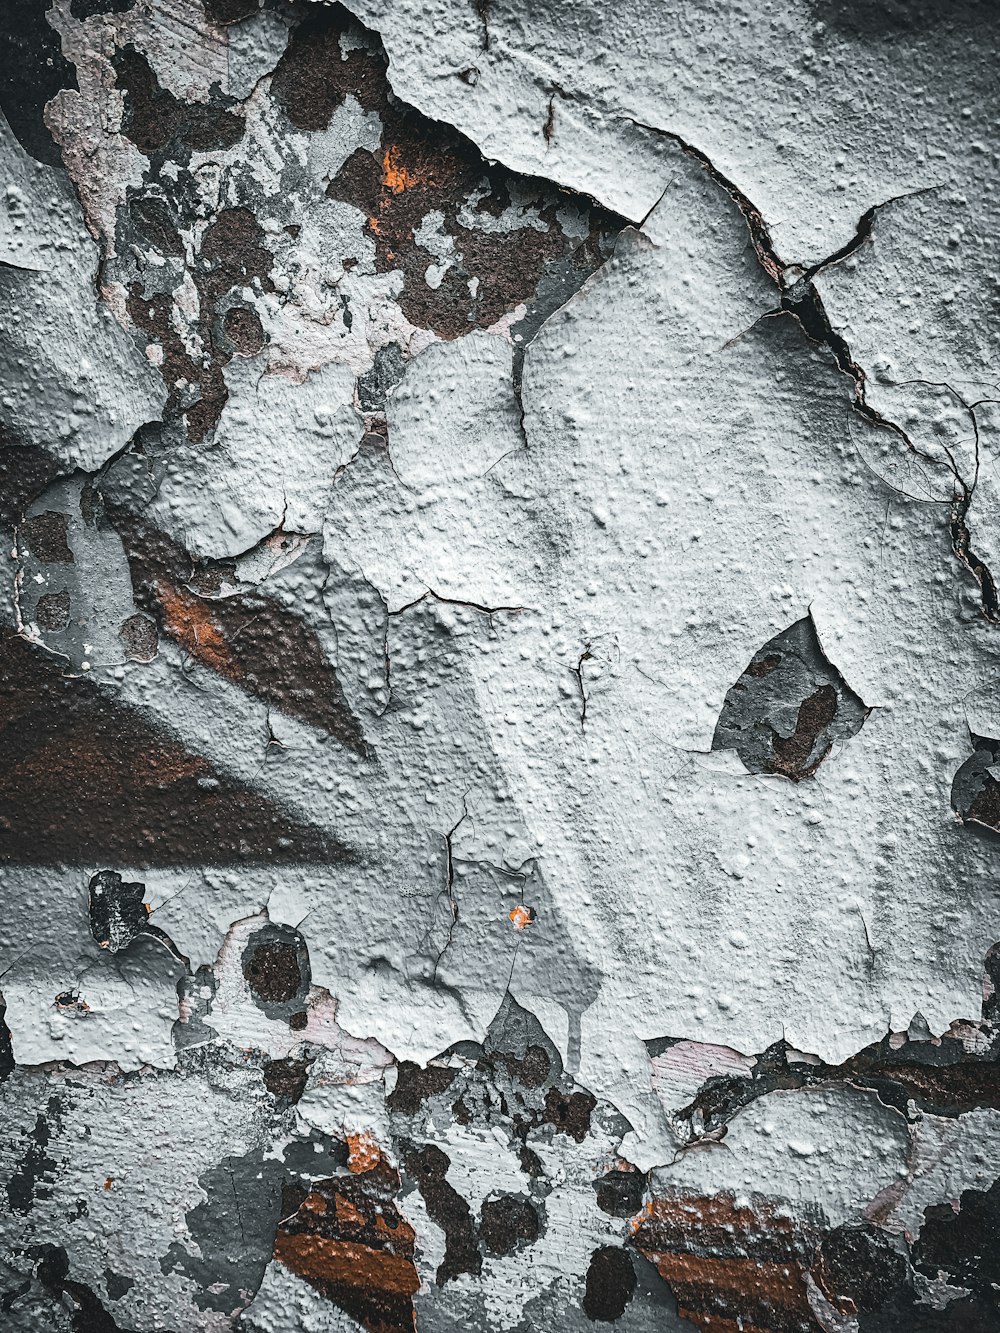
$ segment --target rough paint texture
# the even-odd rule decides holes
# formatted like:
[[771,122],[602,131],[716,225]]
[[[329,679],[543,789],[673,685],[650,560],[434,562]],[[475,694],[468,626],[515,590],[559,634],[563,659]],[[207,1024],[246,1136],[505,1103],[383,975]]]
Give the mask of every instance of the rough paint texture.
[[19,1333],[435,1333],[618,1329],[626,1333],[999,1333],[1000,1251],[1000,484],[998,71],[1000,10],[992,0],[714,0],[652,6],[633,0],[9,0],[0,19],[0,530],[0,1327]]

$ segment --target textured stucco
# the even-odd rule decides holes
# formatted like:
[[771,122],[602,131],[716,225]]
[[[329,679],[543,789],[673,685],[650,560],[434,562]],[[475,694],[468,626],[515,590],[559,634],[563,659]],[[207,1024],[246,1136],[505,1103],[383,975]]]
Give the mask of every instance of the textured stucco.
[[0,1326],[21,1333],[302,1333],[705,1329],[710,1333],[990,1333],[1000,1330],[1000,861],[1000,482],[998,68],[1000,13],[991,0],[700,0],[695,4],[554,0],[9,0],[0,19],[0,527],[6,556],[0,600]]

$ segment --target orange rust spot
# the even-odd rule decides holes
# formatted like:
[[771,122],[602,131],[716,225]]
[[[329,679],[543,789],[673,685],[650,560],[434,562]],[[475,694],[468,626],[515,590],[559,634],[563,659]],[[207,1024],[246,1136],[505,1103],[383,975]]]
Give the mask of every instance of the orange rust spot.
[[167,631],[190,655],[219,673],[232,679],[239,675],[230,648],[209,607],[200,599],[162,578],[156,582],[156,593],[161,606]]
[[394,194],[399,194],[410,188],[425,183],[420,175],[408,169],[403,163],[401,149],[396,145],[391,145],[383,152],[383,161],[382,184]]
[[518,930],[522,930],[535,920],[535,913],[533,908],[520,904],[509,912],[509,918],[514,925]]
[[353,1173],[360,1173],[372,1170],[378,1165],[381,1159],[381,1152],[373,1136],[367,1131],[362,1131],[357,1134],[350,1134],[346,1136],[349,1155],[348,1162],[348,1169]]
[[320,1194],[314,1191],[309,1193],[300,1205],[300,1211],[304,1211],[316,1214],[325,1214],[328,1209],[328,1204],[326,1199]]
[[103,1187],[105,1191],[109,1191],[113,1188],[114,1182],[112,1177],[109,1176],[104,1179]]
[[361,1228],[365,1225],[366,1220],[363,1214],[346,1198],[338,1193],[334,1195],[336,1214],[338,1222],[348,1222]]
[[[336,1283],[348,1286],[413,1295],[419,1288],[420,1283],[412,1259],[403,1254],[396,1254],[387,1249],[373,1249],[361,1244],[330,1239],[320,1236],[279,1232],[276,1238],[274,1257],[298,1275],[315,1283]],[[413,1232],[406,1226],[407,1235],[401,1235],[398,1240],[412,1246]]]

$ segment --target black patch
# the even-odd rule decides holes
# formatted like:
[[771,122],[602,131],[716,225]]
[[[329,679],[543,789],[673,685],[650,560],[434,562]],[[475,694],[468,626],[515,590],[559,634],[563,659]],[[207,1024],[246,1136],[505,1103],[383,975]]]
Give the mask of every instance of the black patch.
[[69,1279],[69,1259],[64,1249],[50,1244],[45,1244],[29,1249],[30,1257],[37,1259],[37,1278],[61,1306],[71,1311],[71,1327],[74,1333],[128,1333],[128,1330],[121,1329],[92,1289],[86,1284]]
[[359,402],[362,410],[370,412],[385,410],[387,394],[402,380],[405,369],[405,363],[400,347],[395,343],[389,343],[379,349],[375,354],[373,366],[368,372],[358,378],[357,385]]
[[25,1133],[27,1144],[16,1168],[6,1182],[7,1201],[12,1212],[26,1214],[31,1211],[36,1197],[45,1198],[51,1194],[51,1190],[45,1179],[51,1179],[58,1163],[46,1152],[52,1135],[48,1115],[58,1127],[60,1109],[58,1101],[55,1097],[49,1099],[47,1114],[38,1113],[34,1127]]
[[281,1209],[284,1167],[258,1149],[242,1157],[229,1157],[199,1176],[199,1183],[208,1197],[185,1215],[188,1228],[199,1253],[189,1253],[180,1242],[173,1242],[159,1264],[164,1274],[178,1268],[195,1281],[194,1299],[199,1308],[229,1313],[245,1304],[244,1292],[257,1292],[273,1250]]
[[969,1289],[977,1295],[987,1295],[1000,1286],[1000,1178],[987,1191],[967,1190],[961,1193],[957,1214],[949,1203],[928,1207],[925,1211],[925,1220],[913,1252],[913,1260],[916,1267],[933,1278],[943,1273],[950,1284]]
[[871,1224],[840,1225],[823,1238],[813,1273],[831,1303],[845,1314],[861,1313],[871,1314],[885,1307],[908,1282],[909,1264],[906,1257],[893,1248],[886,1234]]
[[136,0],[71,0],[70,9],[72,16],[78,20],[82,21],[95,16],[111,13],[123,13],[133,9]]
[[811,776],[827,756],[833,744],[858,734],[869,711],[824,655],[810,615],[775,636],[758,651],[736,683],[728,690],[711,745],[714,750],[735,750],[750,773],[781,774],[795,781]]
[[91,879],[89,887],[89,903],[91,930],[94,939],[101,947],[113,952],[123,949],[147,928],[148,914],[145,904],[145,884],[138,882],[124,882],[117,872],[103,869]]
[[620,1218],[633,1217],[640,1209],[645,1189],[646,1179],[645,1175],[638,1171],[612,1170],[594,1182],[598,1207],[608,1215]]
[[636,1278],[630,1257],[623,1249],[614,1247],[601,1247],[593,1252],[588,1269],[583,1304],[584,1313],[593,1321],[613,1322],[620,1318],[632,1298],[636,1284]]
[[0,995],[0,1082],[5,1081],[13,1071],[16,1066],[11,1033],[6,1021],[6,1003],[2,995]]
[[121,1299],[136,1285],[134,1279],[125,1275],[119,1275],[109,1268],[105,1268],[104,1272],[105,1284],[109,1299],[116,1301]]
[[815,20],[850,36],[872,39],[894,39],[905,34],[925,34],[941,28],[951,31],[994,26],[1000,13],[994,0],[876,0],[810,0]]
[[485,1200],[480,1213],[480,1238],[488,1250],[497,1255],[508,1255],[525,1246],[530,1246],[538,1239],[540,1232],[539,1215],[530,1200],[521,1195],[503,1194],[498,1197]]
[[44,107],[62,88],[78,89],[76,69],[63,55],[59,36],[49,24],[46,16],[52,5],[44,0],[5,0],[0,28],[0,106],[18,142],[36,160],[49,166],[62,167],[62,161],[59,148],[44,121]]

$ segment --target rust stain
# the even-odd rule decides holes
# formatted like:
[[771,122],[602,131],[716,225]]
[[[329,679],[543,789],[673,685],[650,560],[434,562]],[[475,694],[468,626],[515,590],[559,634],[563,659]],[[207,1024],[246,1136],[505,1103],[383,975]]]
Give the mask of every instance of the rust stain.
[[[308,1192],[297,1186],[286,1186],[282,1199],[283,1220],[278,1227],[273,1257],[305,1280],[334,1305],[348,1314],[368,1333],[412,1333],[416,1323],[412,1298],[421,1285],[414,1262],[415,1231],[397,1209],[394,1198],[400,1187],[400,1176],[367,1135],[356,1135],[350,1145],[352,1174],[314,1182]],[[359,1150],[374,1157],[370,1169],[360,1170]]]
[[356,1174],[370,1171],[377,1167],[382,1158],[381,1152],[372,1135],[366,1131],[355,1134],[348,1134],[346,1138],[349,1152],[348,1168],[351,1172]]
[[384,149],[383,156],[382,184],[393,194],[397,195],[408,189],[424,184],[432,185],[436,182],[431,175],[423,176],[419,173],[408,168],[403,160],[402,150],[399,145],[391,144]]
[[238,678],[240,673],[223,632],[216,621],[208,604],[165,579],[158,579],[155,584],[155,592],[163,613],[165,628],[172,638],[194,658],[227,678]]
[[819,1239],[815,1230],[791,1217],[783,1201],[754,1197],[752,1204],[737,1204],[732,1195],[691,1196],[678,1193],[654,1199],[632,1222],[633,1244],[653,1262],[674,1293],[680,1315],[710,1333],[786,1333],[819,1329],[809,1305],[805,1276]]
[[517,930],[522,930],[536,919],[534,909],[520,903],[508,913],[509,918]]
[[[415,1294],[420,1284],[412,1259],[404,1254],[397,1254],[388,1249],[374,1250],[362,1244],[306,1234],[291,1235],[278,1233],[274,1257],[308,1281],[340,1284],[367,1289],[371,1288],[407,1295]],[[407,1227],[412,1244],[413,1231]]]

